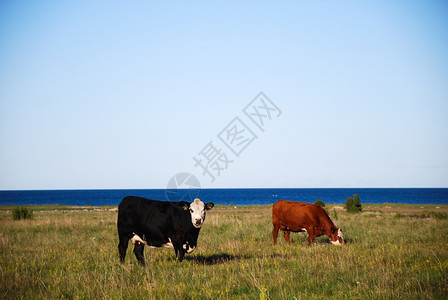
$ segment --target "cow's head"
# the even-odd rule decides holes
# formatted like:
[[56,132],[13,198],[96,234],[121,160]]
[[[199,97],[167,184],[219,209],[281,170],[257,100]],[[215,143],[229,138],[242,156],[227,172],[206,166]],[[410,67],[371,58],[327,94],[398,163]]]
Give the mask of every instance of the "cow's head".
[[201,228],[204,222],[205,218],[206,210],[210,210],[214,207],[214,203],[210,202],[205,204],[205,203],[200,200],[200,199],[196,198],[193,202],[188,205],[190,206],[185,206],[184,209],[189,211],[191,215],[191,221],[193,226],[197,228]]
[[333,245],[341,245],[345,243],[342,232],[342,230],[334,227],[332,228],[331,229],[331,233],[330,240]]

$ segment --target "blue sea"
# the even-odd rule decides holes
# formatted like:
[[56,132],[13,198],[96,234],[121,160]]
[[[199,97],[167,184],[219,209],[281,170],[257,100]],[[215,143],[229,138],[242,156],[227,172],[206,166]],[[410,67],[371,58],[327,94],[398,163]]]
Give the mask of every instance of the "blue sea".
[[428,204],[448,204],[448,188],[317,188],[275,188],[255,189],[193,189],[177,190],[155,189],[127,189],[105,190],[45,190],[23,191],[0,191],[0,205],[35,205],[52,204],[86,206],[118,205],[124,196],[133,195],[158,200],[181,201],[179,200],[190,201],[197,197],[206,202],[212,202],[216,204],[233,205],[257,205],[272,204],[281,199],[313,203],[318,199],[330,204],[341,204],[345,203],[346,198],[358,194],[362,203],[370,203],[374,204],[383,203]]

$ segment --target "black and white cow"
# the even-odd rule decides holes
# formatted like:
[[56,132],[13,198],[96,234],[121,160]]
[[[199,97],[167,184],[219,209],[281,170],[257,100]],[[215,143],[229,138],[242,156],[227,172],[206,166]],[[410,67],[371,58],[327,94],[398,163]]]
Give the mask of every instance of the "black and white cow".
[[185,202],[172,202],[151,200],[139,197],[132,196],[128,196],[123,199],[118,208],[118,219],[117,224],[119,239],[119,243],[118,248],[121,262],[124,262],[129,240],[134,244],[134,254],[141,265],[145,265],[143,253],[145,244],[151,247],[163,247],[174,248],[176,257],[181,261],[183,260],[185,253],[190,253],[196,248],[198,236],[205,219],[206,210],[212,209],[214,205],[212,202],[204,204],[201,200],[197,198],[191,203]]

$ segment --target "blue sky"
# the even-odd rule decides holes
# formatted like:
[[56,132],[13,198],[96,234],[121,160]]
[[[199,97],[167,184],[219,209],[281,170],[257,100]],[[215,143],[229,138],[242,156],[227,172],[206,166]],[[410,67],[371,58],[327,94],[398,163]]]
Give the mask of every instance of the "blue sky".
[[[0,189],[164,188],[173,175],[184,172],[195,175],[203,187],[448,187],[448,4],[444,1],[166,1],[1,1],[0,6]],[[218,136],[237,117],[256,137],[237,157]],[[242,110],[262,91],[281,112],[265,119],[265,126],[261,131]],[[202,159],[209,143],[218,151],[207,170],[216,177],[214,181],[192,158]]]

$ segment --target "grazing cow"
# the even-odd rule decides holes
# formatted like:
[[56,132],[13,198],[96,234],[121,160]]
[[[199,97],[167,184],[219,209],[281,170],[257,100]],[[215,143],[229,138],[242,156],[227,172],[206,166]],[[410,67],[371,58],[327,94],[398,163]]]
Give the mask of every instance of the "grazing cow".
[[119,248],[120,261],[124,263],[129,240],[134,244],[134,253],[139,263],[145,265],[143,253],[145,244],[151,248],[156,247],[163,247],[174,248],[176,257],[181,261],[183,260],[185,253],[190,253],[196,248],[198,236],[205,219],[206,210],[212,209],[214,204],[210,202],[206,204],[196,198],[192,203],[184,202],[171,202],[151,200],[139,197],[132,196],[128,196],[123,199],[118,208],[118,219],[117,224],[119,239],[118,250]]
[[295,202],[283,200],[280,200],[274,204],[272,212],[272,219],[274,228],[273,231],[274,245],[276,244],[279,229],[282,231],[285,239],[289,244],[290,240],[290,232],[298,232],[305,231],[309,234],[308,241],[308,246],[312,243],[315,244],[315,237],[326,235],[328,236],[332,244],[337,245],[344,244],[344,241],[341,229],[336,228],[324,209],[317,205],[300,202]]

